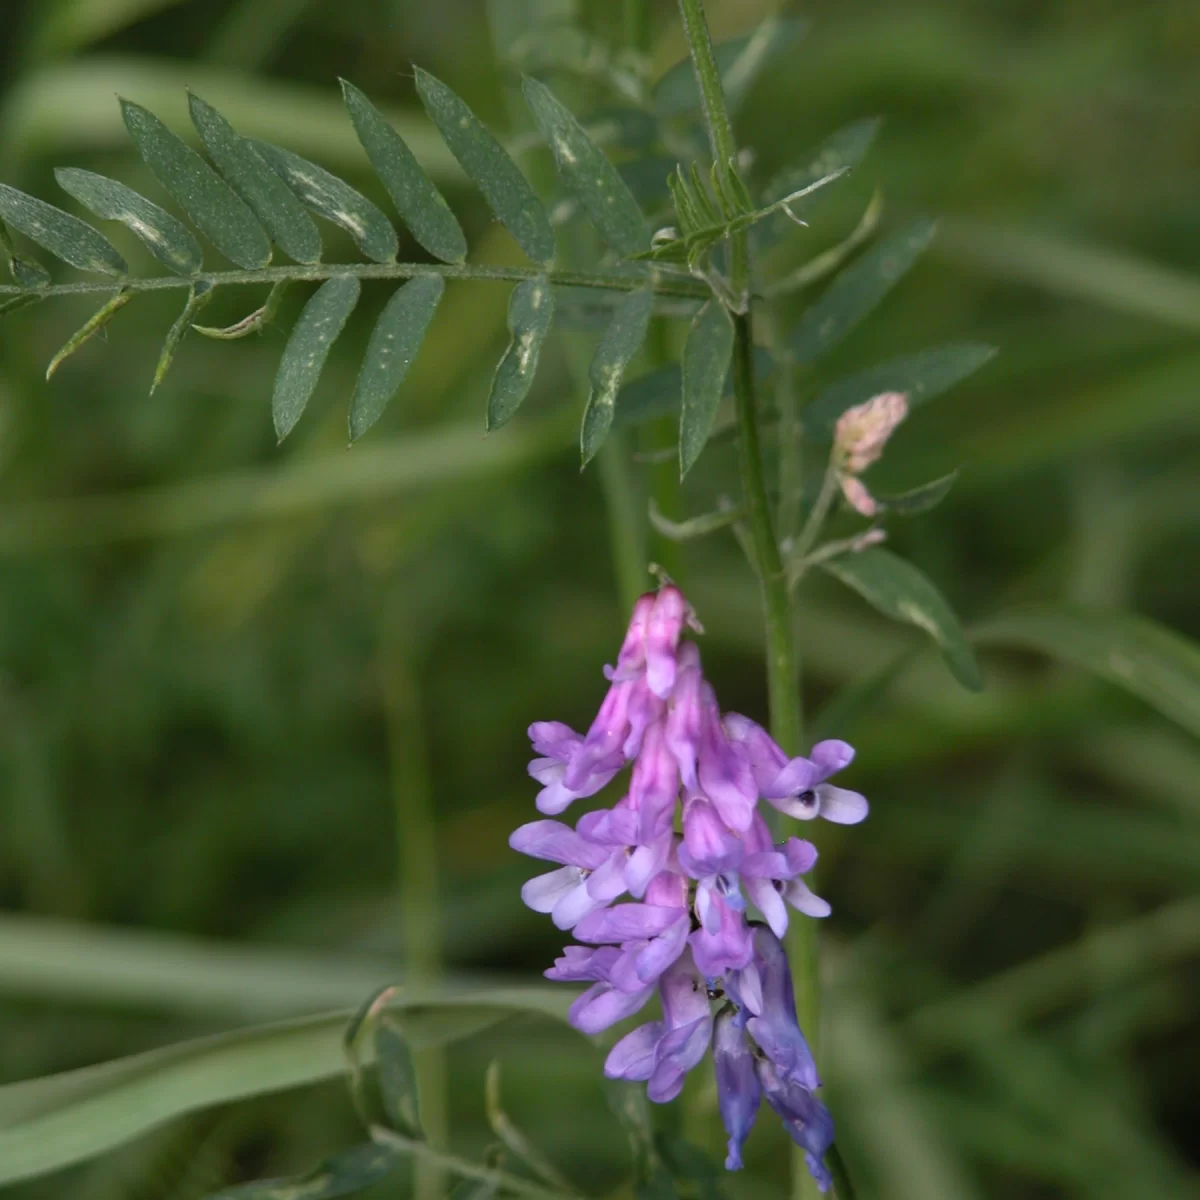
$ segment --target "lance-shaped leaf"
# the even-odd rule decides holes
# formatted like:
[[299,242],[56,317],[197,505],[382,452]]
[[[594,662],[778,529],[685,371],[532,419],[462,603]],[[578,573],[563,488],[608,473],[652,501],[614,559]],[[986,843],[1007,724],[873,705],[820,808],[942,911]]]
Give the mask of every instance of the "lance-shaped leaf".
[[875,308],[908,270],[928,245],[936,229],[936,222],[923,220],[885,239],[844,270],[816,302],[807,309],[790,336],[789,347],[794,358],[801,363],[812,362],[837,344]]
[[195,94],[189,92],[188,101],[192,122],[213,161],[230,186],[254,212],[274,242],[293,260],[306,264],[319,262],[322,250],[320,233],[301,202],[281,178],[219,112]]
[[930,511],[942,502],[949,493],[958,477],[957,470],[945,476],[900,494],[889,496],[875,495],[873,498],[880,511],[906,516],[918,515]]
[[281,442],[294,427],[302,414],[315,388],[330,348],[343,329],[360,296],[361,286],[356,276],[340,275],[327,280],[310,298],[295,326],[284,351],[276,377],[272,405],[274,423],[278,438]]
[[35,260],[17,253],[4,221],[0,219],[0,251],[3,255],[11,275],[19,286],[29,288],[38,288],[47,287],[51,282],[51,275]]
[[269,239],[252,211],[198,154],[184,143],[149,111],[130,101],[121,100],[125,125],[141,156],[164,187],[218,250],[233,262],[246,269],[258,269],[270,262],[271,250]]
[[156,259],[175,273],[186,276],[196,274],[203,265],[202,247],[185,225],[163,209],[120,182],[92,172],[75,168],[55,169],[55,177],[60,186],[91,212],[102,219],[118,221],[130,229]]
[[336,176],[296,154],[265,142],[254,141],[250,144],[267,162],[310,210],[344,229],[365,256],[374,261],[383,263],[395,261],[399,250],[399,242],[395,231],[385,215],[367,198]]
[[488,402],[487,427],[489,432],[504,424],[512,416],[528,394],[537,369],[541,348],[553,320],[554,304],[553,291],[544,275],[519,283],[509,298],[507,321],[511,341],[496,369]]
[[329,1200],[364,1190],[393,1173],[409,1157],[392,1146],[369,1143],[331,1156],[310,1173],[298,1177],[262,1180],[225,1189],[210,1195],[207,1200]]
[[410,1048],[402,1033],[384,1019],[377,1025],[374,1035],[374,1042],[380,1093],[385,1111],[395,1130],[405,1136],[424,1140],[420,1117],[416,1073]]
[[974,655],[951,608],[929,578],[910,563],[883,549],[869,548],[853,553],[848,553],[821,563],[824,570],[858,593],[880,612],[892,619],[914,625],[928,633],[940,650],[951,672],[964,687],[974,691],[981,690],[982,682]]
[[405,141],[364,93],[343,79],[341,83],[345,102],[359,139],[373,167],[385,186],[397,211],[418,242],[431,254],[445,262],[460,263],[466,258],[467,246],[461,227],[440,192],[425,173]]
[[581,449],[582,465],[586,466],[608,435],[613,422],[616,400],[624,372],[644,341],[654,306],[654,295],[648,288],[630,293],[617,308],[591,362],[589,369],[590,391],[581,426]]
[[79,219],[55,207],[6,185],[0,183],[0,219],[61,260],[80,269],[110,275],[124,275],[127,271],[127,264],[113,246],[97,231]]
[[854,169],[864,159],[878,132],[881,122],[878,116],[859,120],[839,129],[822,143],[801,163],[785,168],[774,176],[763,190],[763,202],[769,204],[810,185],[817,180],[842,169]]
[[[770,17],[752,33],[718,43],[712,49],[728,105],[731,111],[737,108],[763,69],[795,48],[809,28],[809,23],[801,18]],[[653,88],[653,105],[660,115],[671,117],[684,115],[699,108],[701,102],[690,57],[670,67]]]
[[1090,671],[1136,695],[1187,730],[1200,737],[1200,645],[1165,626],[1130,613],[1038,606],[1002,613],[972,631],[972,639],[978,644],[1029,648]]
[[150,391],[152,396],[163,380],[172,363],[176,350],[192,323],[194,317],[207,305],[216,291],[208,281],[200,280],[189,289],[188,298],[183,309],[167,334],[156,368]]
[[681,476],[686,475],[699,456],[710,435],[724,389],[724,383],[731,361],[734,339],[733,323],[723,306],[713,298],[699,310],[690,327],[682,360],[682,399],[679,448]]
[[362,367],[359,374],[349,416],[350,441],[356,441],[377,421],[409,372],[444,290],[444,281],[439,275],[412,279],[395,292],[385,307],[372,333]]
[[981,343],[955,343],[890,360],[834,382],[824,388],[806,408],[802,418],[805,432],[813,438],[829,438],[838,418],[848,409],[884,392],[901,392],[906,395],[910,410],[945,391],[980,368],[996,354],[995,348]]
[[607,242],[622,256],[629,257],[648,248],[649,238],[644,217],[635,199],[613,165],[575,118],[541,82],[526,76],[522,84],[523,95],[541,133],[551,148],[557,169],[565,184],[581,203],[590,218]]
[[555,252],[554,234],[544,207],[519,169],[498,141],[457,94],[435,77],[417,67],[415,75],[418,93],[427,112],[438,128],[452,153],[468,175],[480,189],[492,210],[529,257],[537,262],[548,265],[553,261]]
[[120,290],[108,301],[81,327],[71,337],[54,356],[47,368],[46,379],[50,379],[62,363],[92,338],[104,330],[117,311],[130,301],[134,295],[133,291]]

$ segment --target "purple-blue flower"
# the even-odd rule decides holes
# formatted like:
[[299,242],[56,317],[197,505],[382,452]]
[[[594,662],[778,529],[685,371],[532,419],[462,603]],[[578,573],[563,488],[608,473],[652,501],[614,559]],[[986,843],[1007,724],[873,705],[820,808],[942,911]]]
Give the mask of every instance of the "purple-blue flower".
[[788,926],[790,907],[811,918],[828,916],[829,906],[803,880],[818,858],[813,844],[793,835],[776,844],[758,806],[763,800],[789,816],[851,824],[867,816],[864,797],[827,782],[853,759],[853,749],[841,741],[819,742],[807,756],[788,757],[763,728],[740,714],[722,714],[714,691],[703,675],[699,651],[682,633],[695,623],[681,591],[669,585],[638,599],[615,665],[604,669],[610,687],[586,735],[558,722],[536,722],[529,730],[536,755],[529,772],[542,786],[536,807],[550,818],[608,786],[629,766],[628,786],[611,807],[585,812],[572,827],[552,819],[535,820],[515,831],[509,842],[519,852],[559,865],[525,883],[521,897],[577,939],[546,973],[548,979],[590,984],[570,1008],[570,1022],[586,1033],[597,1034],[642,1009],[657,992],[663,1013],[616,1041],[604,1066],[609,1077],[646,1081],[649,1098],[660,1103],[679,1095],[685,1076],[712,1048],[720,1109],[728,1135],[727,1169],[741,1168],[743,1147],[764,1095],[806,1153],[810,1169],[823,1190],[830,1180],[822,1159],[834,1136],[830,1116],[814,1093],[821,1081],[797,1018],[790,970],[781,939]]

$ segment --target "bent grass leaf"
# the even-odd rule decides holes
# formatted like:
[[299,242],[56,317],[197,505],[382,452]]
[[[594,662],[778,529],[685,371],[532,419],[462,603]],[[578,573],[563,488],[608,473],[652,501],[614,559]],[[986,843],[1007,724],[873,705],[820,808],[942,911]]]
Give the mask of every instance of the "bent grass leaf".
[[152,113],[131,101],[121,99],[125,125],[140,154],[162,185],[217,249],[231,261],[246,269],[260,269],[270,261],[271,249],[268,237],[252,211],[198,154],[173,133]]
[[283,441],[298,422],[316,386],[330,348],[343,329],[360,296],[361,286],[356,276],[342,275],[327,280],[310,298],[300,316],[285,347],[275,380],[272,408],[274,424],[279,441]]
[[267,162],[310,210],[345,230],[366,257],[376,262],[386,263],[395,261],[400,247],[396,233],[387,217],[372,202],[338,177],[294,153],[265,142],[253,141],[251,145]]
[[55,373],[60,365],[93,337],[104,330],[117,311],[134,298],[133,291],[121,290],[100,308],[67,342],[53,357],[47,368],[45,379],[49,380]]
[[281,178],[217,110],[190,91],[188,99],[191,120],[207,151],[226,181],[256,215],[274,242],[297,263],[312,264],[320,260],[322,252],[320,233],[301,202]]
[[467,253],[467,244],[460,225],[440,192],[425,173],[405,141],[363,92],[344,79],[341,83],[345,102],[359,139],[374,169],[386,188],[397,211],[418,242],[431,254],[445,262],[462,263]]
[[995,348],[981,343],[956,343],[896,358],[833,382],[820,392],[804,410],[802,420],[805,432],[813,438],[830,438],[838,417],[850,408],[884,392],[894,391],[906,394],[910,410],[944,392],[979,369],[996,354]]
[[392,1174],[408,1156],[394,1147],[369,1143],[331,1156],[310,1173],[298,1177],[263,1180],[224,1189],[209,1196],[207,1200],[329,1200],[363,1190]]
[[415,74],[418,93],[428,114],[437,126],[450,150],[465,172],[480,189],[492,210],[528,256],[535,261],[548,266],[555,257],[555,238],[546,211],[525,177],[498,141],[457,94],[435,77],[417,67]]
[[412,366],[445,288],[444,281],[439,275],[412,279],[396,291],[386,305],[372,333],[358,378],[349,416],[349,435],[353,443],[376,423],[403,382]]
[[869,548],[857,552],[838,556],[821,563],[821,568],[855,591],[880,612],[893,619],[914,625],[928,633],[938,646],[952,674],[967,689],[978,692],[982,687],[982,679],[972,651],[954,613],[933,583],[916,567],[888,551],[877,548]]
[[589,371],[590,390],[581,427],[581,465],[586,466],[604,442],[612,426],[617,398],[624,372],[644,341],[654,306],[654,296],[650,289],[631,292],[617,308],[590,364]]
[[199,281],[189,289],[188,298],[182,311],[168,332],[156,368],[149,395],[154,393],[162,382],[171,365],[176,351],[196,315],[210,302],[216,290],[206,281]]
[[[186,1042],[107,1063],[0,1087],[0,1185],[31,1178],[85,1159],[133,1139],[179,1116],[249,1097],[276,1092],[344,1075],[346,1066],[341,1036],[353,1012],[342,1011],[268,1025]],[[519,1013],[535,1013],[564,1021],[571,996],[561,996],[555,988],[491,989],[486,996],[455,995],[406,1001],[399,996],[388,1011],[415,1050],[453,1043]]]
[[553,291],[544,275],[520,283],[510,296],[507,320],[511,341],[496,369],[488,402],[486,430],[491,431],[507,422],[527,396],[536,373],[541,347],[553,321],[554,305]]
[[682,361],[682,398],[679,448],[681,477],[687,474],[698,458],[711,432],[724,389],[724,382],[730,366],[734,340],[733,324],[724,307],[714,299],[707,302],[696,315],[690,327]]
[[936,230],[936,222],[924,220],[885,239],[843,271],[818,300],[806,310],[789,338],[789,347],[796,361],[803,364],[814,361],[844,339],[884,298],[909,269],[929,244]]
[[565,184],[574,193],[605,240],[623,257],[630,257],[646,249],[650,244],[645,219],[636,201],[614,166],[578,122],[545,85],[529,76],[522,81],[522,92],[536,124],[552,151],[556,167]]
[[203,265],[203,250],[188,228],[169,213],[118,181],[82,169],[61,168],[55,170],[55,177],[60,186],[82,205],[101,219],[118,221],[132,231],[156,260],[176,273],[185,276],[196,274]]
[[[764,68],[772,61],[795,47],[808,31],[809,24],[805,19],[770,17],[752,33],[718,43],[712,49],[729,108],[735,111]],[[683,116],[700,108],[701,100],[691,61],[688,57],[676,63],[653,85],[653,105],[661,116],[673,117]]]
[[1200,646],[1171,629],[1134,614],[1051,607],[1037,607],[999,614],[972,630],[972,640],[981,645],[1010,646],[1033,649],[1092,672],[1138,696],[1173,721],[1200,737]]
[[127,264],[114,247],[97,231],[79,219],[55,207],[6,185],[0,183],[0,219],[64,262],[79,269],[103,274],[120,276],[127,273]]

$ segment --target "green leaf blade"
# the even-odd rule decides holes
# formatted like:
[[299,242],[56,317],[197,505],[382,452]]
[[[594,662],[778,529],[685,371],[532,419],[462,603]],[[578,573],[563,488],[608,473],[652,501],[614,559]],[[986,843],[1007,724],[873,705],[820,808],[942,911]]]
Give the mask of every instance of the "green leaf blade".
[[681,477],[687,474],[698,458],[711,433],[721,399],[733,352],[734,332],[732,321],[723,306],[714,299],[707,302],[696,315],[689,330],[682,363],[682,399],[679,442]]
[[395,230],[383,212],[357,190],[323,168],[289,151],[265,142],[255,140],[249,144],[282,179],[306,207],[345,230],[365,256],[375,262],[386,263],[395,261],[399,251],[399,243]]
[[492,210],[528,256],[537,263],[549,266],[555,258],[555,236],[544,207],[523,174],[499,142],[458,95],[433,75],[416,68],[417,90],[427,113],[437,126],[449,148],[466,173],[480,189]]
[[105,329],[117,312],[134,298],[135,293],[125,288],[116,292],[56,353],[47,367],[46,374],[47,382],[54,375],[61,364],[79,350],[83,345]]
[[528,76],[522,81],[522,92],[540,132],[552,150],[556,167],[565,184],[576,196],[606,241],[623,257],[630,257],[649,248],[649,235],[644,217],[635,199],[616,169],[575,118],[542,83]]
[[893,619],[920,627],[934,640],[954,677],[968,690],[979,691],[983,685],[974,655],[955,614],[934,584],[916,567],[888,551],[877,548],[868,548],[857,552],[844,554],[822,563],[822,569],[856,592],[880,612]]
[[361,286],[356,276],[342,275],[327,280],[310,298],[299,318],[286,345],[276,377],[272,405],[273,420],[278,438],[282,442],[300,419],[316,386],[330,348],[343,329],[361,294]]
[[388,192],[397,211],[418,242],[431,254],[445,262],[460,263],[466,259],[467,245],[462,229],[441,193],[427,176],[405,141],[363,92],[344,79],[341,83],[345,102],[359,139],[372,165]]
[[375,1031],[374,1041],[380,1092],[385,1111],[395,1130],[406,1137],[424,1140],[420,1117],[417,1077],[410,1047],[400,1031],[387,1023],[386,1019],[381,1021]]
[[645,339],[654,305],[654,296],[649,288],[630,293],[618,306],[590,364],[589,370],[590,390],[581,428],[581,457],[583,467],[592,459],[610,432],[615,414],[616,401],[624,373]]
[[838,130],[818,146],[808,159],[800,164],[785,168],[774,176],[764,189],[762,202],[769,205],[839,170],[853,169],[862,162],[874,141],[882,122],[877,116],[856,121]]
[[302,204],[283,180],[217,110],[193,93],[188,92],[188,103],[192,122],[211,158],[226,181],[256,215],[274,242],[294,261],[304,264],[314,264],[321,260],[322,250],[320,233]]
[[553,290],[543,274],[519,284],[510,296],[507,321],[511,341],[496,369],[489,397],[487,415],[487,431],[491,432],[509,420],[527,396],[535,376],[542,346],[551,326],[554,310]]
[[64,262],[81,270],[116,276],[127,275],[128,267],[121,255],[100,233],[79,219],[55,207],[6,185],[0,183],[0,219]]
[[1012,646],[1033,649],[1085,669],[1131,692],[1195,735],[1200,736],[1200,646],[1171,629],[1131,613],[1046,607],[1016,610],[993,617],[971,632],[974,641],[979,645]]
[[824,293],[804,314],[790,336],[789,347],[796,361],[803,364],[813,362],[844,339],[885,297],[906,273],[929,244],[936,230],[936,222],[923,220],[885,239],[843,271]]
[[896,358],[833,382],[821,391],[805,409],[802,417],[805,433],[814,438],[829,438],[839,417],[850,408],[884,392],[894,391],[906,393],[910,410],[941,394],[985,365],[997,353],[994,347],[980,343],[954,343]]
[[142,243],[153,257],[176,274],[187,276],[196,274],[203,267],[203,252],[199,243],[185,225],[163,209],[120,182],[86,170],[71,168],[55,169],[56,182],[72,197],[99,218],[117,221],[126,226]]
[[329,1200],[361,1191],[391,1175],[409,1156],[394,1148],[374,1143],[368,1143],[331,1156],[310,1173],[299,1177],[262,1180],[232,1187],[210,1194],[207,1200]]
[[349,416],[350,441],[356,441],[376,423],[408,374],[443,294],[445,285],[441,276],[415,278],[397,290],[386,305],[372,333],[364,361],[359,374]]
[[176,350],[191,326],[193,319],[210,301],[215,293],[215,289],[205,281],[198,281],[190,290],[185,306],[168,332],[155,372],[150,391],[151,396],[162,383],[172,363]]
[[198,154],[173,133],[152,113],[131,101],[121,100],[125,125],[141,156],[166,190],[221,253],[243,269],[261,269],[271,260],[271,247],[266,233],[253,212]]

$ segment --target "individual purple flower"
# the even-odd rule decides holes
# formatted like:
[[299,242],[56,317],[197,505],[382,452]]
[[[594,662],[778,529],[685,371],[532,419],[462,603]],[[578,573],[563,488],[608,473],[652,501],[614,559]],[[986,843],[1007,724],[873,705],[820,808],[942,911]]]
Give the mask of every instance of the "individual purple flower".
[[757,813],[745,839],[745,853],[739,867],[742,886],[748,899],[758,908],[777,937],[782,938],[786,932],[789,922],[785,901],[804,914],[816,918],[828,916],[831,910],[827,902],[812,893],[800,876],[812,869],[817,859],[817,849],[808,841],[793,837],[780,845],[772,844],[768,829],[761,816]]
[[648,1002],[655,990],[653,985],[631,992],[622,991],[606,981],[599,981],[577,998],[568,1010],[568,1020],[574,1027],[587,1034],[597,1034],[640,1010]]
[[708,978],[718,978],[732,971],[743,969],[753,960],[754,944],[751,927],[745,922],[740,895],[733,900],[720,886],[705,890],[697,889],[697,913],[702,926],[690,934],[688,939],[697,967]]
[[829,784],[827,779],[848,765],[854,758],[854,749],[842,740],[828,740],[817,743],[808,758],[801,756],[790,759],[761,726],[741,714],[727,713],[724,719],[724,729],[730,741],[742,748],[750,763],[759,795],[781,811],[798,819],[809,820],[819,817],[838,824],[856,824],[866,817],[868,810],[867,800],[858,793]]
[[755,1067],[754,1055],[740,1015],[733,1008],[727,1007],[716,1016],[712,1042],[719,1108],[728,1137],[727,1154],[725,1165],[728,1170],[742,1169],[742,1147],[755,1121],[760,1103],[761,1090]]
[[[745,1024],[751,1035],[783,1080],[795,1083],[811,1091],[819,1087],[821,1082],[808,1044],[799,1026],[795,1006],[792,979],[785,950],[779,939],[767,927],[757,926],[754,930],[754,965],[758,978],[750,987],[741,989],[750,1015]],[[751,998],[753,990],[758,990],[761,997],[755,1005]]]
[[783,1078],[770,1060],[759,1058],[756,1062],[756,1071],[762,1091],[771,1107],[780,1117],[791,1139],[804,1149],[807,1166],[821,1192],[827,1191],[833,1180],[823,1160],[825,1154],[833,1143],[834,1131],[833,1121],[828,1111],[808,1088]]
[[512,848],[527,855],[563,864],[559,869],[530,879],[522,888],[522,900],[535,911],[550,914],[557,927],[568,930],[588,913],[613,899],[589,888],[594,872],[605,867],[613,856],[611,851],[584,838],[564,824],[550,820],[540,820],[521,826],[510,837],[509,843]]
[[606,1060],[605,1073],[607,1077],[648,1081],[647,1094],[652,1101],[663,1103],[675,1098],[681,1091],[686,1073],[700,1061],[709,1048],[713,1026],[711,1007],[704,980],[688,955],[683,955],[664,974],[659,985],[664,1019],[639,1027],[616,1043]]

